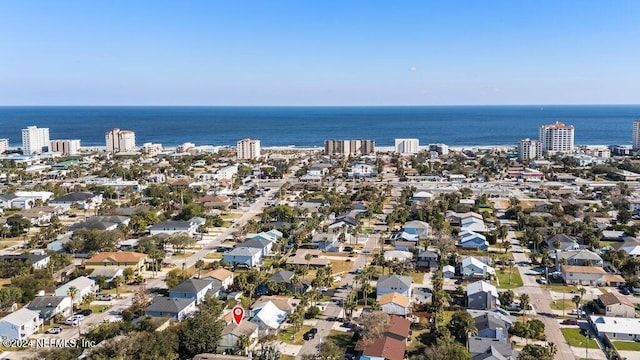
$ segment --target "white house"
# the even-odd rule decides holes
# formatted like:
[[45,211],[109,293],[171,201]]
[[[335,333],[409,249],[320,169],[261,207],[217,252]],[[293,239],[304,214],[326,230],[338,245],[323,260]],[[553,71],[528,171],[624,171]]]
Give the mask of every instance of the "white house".
[[463,277],[470,278],[480,278],[485,279],[491,275],[495,275],[495,269],[492,267],[472,256],[468,256],[463,259],[461,263],[461,272]]
[[392,275],[384,275],[379,277],[376,286],[377,291],[376,294],[378,300],[384,295],[394,292],[398,293],[408,298],[411,298],[412,290],[412,278],[408,276]]
[[48,203],[51,205],[59,206],[67,210],[71,208],[75,204],[81,209],[85,209],[85,210],[97,208],[101,204],[103,200],[103,194],[96,194],[88,192],[73,192],[52,200]]
[[589,321],[595,329],[597,335],[601,338],[607,337],[610,341],[635,341],[640,339],[640,320],[636,318],[607,317],[605,316],[592,316]]
[[218,268],[204,275],[213,280],[215,286],[219,285],[223,289],[228,289],[233,283],[233,272],[230,271],[223,268]]
[[39,316],[39,312],[31,310],[27,308],[22,308],[0,319],[0,338],[8,340],[23,340],[37,332],[44,322],[42,320]]
[[55,296],[65,296],[69,295],[69,289],[73,286],[76,290],[75,296],[73,298],[73,303],[78,304],[82,302],[83,298],[91,294],[95,294],[99,289],[95,281],[85,276],[81,276],[66,283],[62,285],[55,290]]
[[26,306],[28,309],[39,312],[42,320],[47,323],[51,322],[55,316],[59,314],[61,317],[66,317],[72,314],[72,301],[70,296],[37,296]]
[[16,193],[10,194],[0,196],[0,208],[9,209],[7,208],[29,209],[36,206],[36,202],[46,203],[54,194],[52,192],[42,191],[17,191]]
[[208,291],[212,289],[214,281],[211,279],[206,278],[204,279],[187,279],[178,285],[170,289],[169,290],[169,297],[174,298],[184,298],[191,299],[195,300],[196,304],[200,304],[204,300],[206,295]]
[[483,233],[487,232],[486,226],[482,218],[479,218],[475,216],[469,215],[461,218],[460,226],[462,231],[470,231],[478,233]]
[[186,233],[192,236],[196,234],[200,223],[192,220],[187,221],[179,220],[168,220],[154,225],[149,228],[150,235],[167,234]]
[[245,336],[249,338],[249,348],[251,348],[256,342],[258,338],[258,324],[248,321],[243,321],[238,325],[231,323],[229,324],[223,329],[221,338],[218,344],[218,352],[225,352],[229,351],[233,352],[239,350],[238,340],[241,336]]
[[378,300],[378,304],[379,303],[383,312],[392,315],[396,315],[405,316],[408,314],[409,304],[409,298],[401,294],[396,292],[386,294],[382,295]]
[[449,265],[445,265],[443,268],[443,277],[448,278],[453,278],[455,275],[455,269],[453,266]]
[[260,330],[269,331],[273,330],[277,330],[284,321],[285,321],[288,314],[284,311],[279,309],[273,302],[269,301],[265,304],[259,309],[257,313],[254,312],[254,316],[250,321],[257,324]]

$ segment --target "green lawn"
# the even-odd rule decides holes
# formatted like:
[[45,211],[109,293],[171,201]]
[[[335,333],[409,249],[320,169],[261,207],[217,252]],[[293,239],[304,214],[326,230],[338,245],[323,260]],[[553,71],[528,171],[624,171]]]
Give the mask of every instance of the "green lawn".
[[94,313],[101,313],[109,310],[112,307],[109,305],[93,305],[89,306],[83,305],[76,309],[76,311],[79,311],[85,309],[89,309]]
[[410,275],[414,284],[422,284],[424,279],[425,273],[421,272],[412,272],[408,275]]
[[615,348],[620,351],[640,351],[640,343],[631,341],[614,341],[612,342]]
[[216,252],[212,252],[207,254],[203,257],[206,259],[222,259],[223,255],[222,253]]
[[578,294],[577,291],[577,287],[572,285],[558,284],[550,284],[548,285],[542,285],[542,287],[545,287],[550,291],[558,292],[563,293],[574,293]]
[[565,300],[559,299],[561,300],[556,300],[551,302],[550,307],[555,310],[563,310],[563,302],[564,304],[564,308],[565,312],[568,312],[575,309],[576,308],[575,303],[574,303],[569,299],[563,299]]
[[295,333],[293,331],[293,327],[289,327],[279,332],[277,336],[278,340],[289,344],[298,345],[304,345],[303,335],[313,327],[307,325],[303,325],[299,331]]
[[344,332],[335,330],[331,330],[327,339],[334,341],[336,345],[337,345],[341,348],[345,349],[351,345],[353,345],[352,343],[353,333],[349,332]]
[[511,272],[511,278],[509,282],[509,269],[500,270],[496,271],[496,275],[498,279],[499,283],[498,288],[505,289],[512,289],[523,286],[523,281],[519,273],[518,269],[514,266]]
[[[562,328],[561,330],[566,340],[570,346],[585,348],[585,341],[586,340],[585,336],[581,333],[581,329],[571,328]],[[599,348],[596,341],[592,339],[589,339],[588,344],[588,348],[597,349]]]

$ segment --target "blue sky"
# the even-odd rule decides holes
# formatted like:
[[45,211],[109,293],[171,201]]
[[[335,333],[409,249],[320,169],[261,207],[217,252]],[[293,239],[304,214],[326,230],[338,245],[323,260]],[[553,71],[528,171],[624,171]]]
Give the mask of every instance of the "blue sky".
[[0,0],[0,105],[401,105],[496,104],[637,104],[640,93],[640,1],[371,1],[213,1],[57,1]]

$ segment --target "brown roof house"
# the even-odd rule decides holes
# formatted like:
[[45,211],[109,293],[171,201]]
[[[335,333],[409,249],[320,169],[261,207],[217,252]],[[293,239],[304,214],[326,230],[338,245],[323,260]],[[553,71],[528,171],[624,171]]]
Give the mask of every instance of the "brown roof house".
[[363,341],[359,342],[356,346],[357,350],[361,351],[360,359],[369,360],[378,360],[382,359],[389,360],[400,360],[404,359],[405,355],[407,340],[409,333],[410,322],[398,316],[391,316],[388,329],[382,337],[376,339]]
[[628,298],[620,294],[613,292],[600,295],[594,303],[599,313],[609,317],[617,317],[632,318],[637,317],[635,306]]
[[144,265],[147,259],[147,255],[142,253],[132,252],[102,252],[84,261],[84,265],[88,268],[123,268],[130,267],[139,272],[143,270]]

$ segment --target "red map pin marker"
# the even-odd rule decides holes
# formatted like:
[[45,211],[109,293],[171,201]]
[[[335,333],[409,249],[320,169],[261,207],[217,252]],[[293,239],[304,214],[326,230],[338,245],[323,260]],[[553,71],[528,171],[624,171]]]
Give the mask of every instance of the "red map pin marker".
[[233,321],[236,325],[240,325],[241,322],[244,316],[244,310],[241,306],[237,305],[239,306],[235,306],[232,310],[233,317]]

